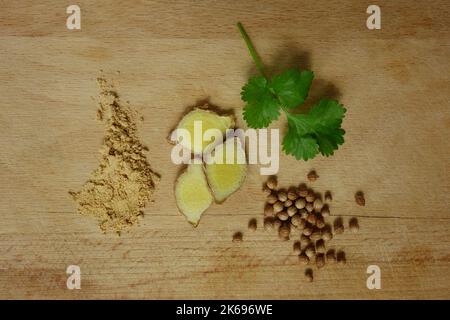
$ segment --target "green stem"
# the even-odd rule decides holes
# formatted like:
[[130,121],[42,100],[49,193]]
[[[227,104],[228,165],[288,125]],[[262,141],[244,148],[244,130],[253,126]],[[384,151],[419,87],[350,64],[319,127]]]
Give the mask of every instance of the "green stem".
[[245,42],[255,64],[261,75],[265,77],[264,66],[253,45],[250,39],[243,26],[240,22],[239,23],[238,21],[237,26]]

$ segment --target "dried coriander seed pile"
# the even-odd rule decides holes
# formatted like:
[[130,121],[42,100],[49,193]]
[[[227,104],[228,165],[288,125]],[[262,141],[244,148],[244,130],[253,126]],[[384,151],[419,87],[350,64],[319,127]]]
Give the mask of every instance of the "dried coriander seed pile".
[[[334,218],[332,225],[325,220],[330,217],[329,203],[332,201],[332,196],[330,191],[326,191],[324,197],[325,204],[322,200],[322,195],[309,188],[303,183],[296,187],[291,187],[287,190],[283,189],[277,189],[278,184],[276,177],[270,177],[266,183],[263,189],[267,194],[266,203],[264,209],[264,230],[277,230],[280,239],[284,240],[288,240],[294,237],[301,238],[293,243],[293,252],[298,255],[299,262],[305,266],[314,264],[319,269],[323,267],[327,264],[345,264],[346,260],[345,251],[337,251],[330,247],[330,242],[335,236],[343,233],[345,229],[343,219],[339,217]],[[349,220],[349,229],[354,233],[360,229],[356,217]],[[310,267],[305,270],[305,279],[310,282],[313,281],[313,272]],[[307,177],[310,182],[316,181],[319,176],[315,171],[311,171]]]
[[[325,220],[330,218],[330,212],[329,205],[333,199],[331,191],[324,192],[324,201],[322,201],[322,195],[307,187],[306,183],[302,183],[297,187],[293,186],[288,189],[277,189],[278,185],[277,178],[272,175],[263,186],[263,190],[267,195],[266,202],[264,208],[264,221],[263,226],[266,231],[277,230],[280,239],[285,241],[299,236],[300,240],[296,240],[293,244],[293,251],[298,257],[300,264],[307,266],[315,265],[319,269],[328,264],[346,264],[346,253],[341,250],[337,251],[330,247],[331,240],[345,231],[344,222],[341,217],[335,217],[331,224]],[[358,219],[354,217],[349,220],[348,229],[353,233],[357,233],[359,229]],[[355,202],[362,207],[366,204],[363,191],[358,191],[355,195]],[[304,273],[306,281],[313,282],[313,271],[312,267],[307,267]],[[253,218],[248,221],[248,229],[254,232],[257,228],[257,220]],[[315,171],[310,171],[307,176],[310,183],[316,181],[319,177]],[[233,242],[243,242],[243,232],[236,232],[233,236]]]

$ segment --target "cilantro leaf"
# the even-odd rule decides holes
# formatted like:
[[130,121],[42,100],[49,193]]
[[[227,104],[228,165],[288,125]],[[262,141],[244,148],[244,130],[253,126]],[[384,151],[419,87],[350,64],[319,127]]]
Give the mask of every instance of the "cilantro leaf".
[[316,136],[317,141],[319,145],[319,149],[322,155],[327,156],[327,157],[334,154],[334,151],[338,149],[339,145],[343,144],[344,140],[343,135],[344,137],[345,131],[340,128],[334,128],[336,129],[331,129],[327,131],[321,132],[321,134]]
[[314,157],[319,151],[323,155],[328,156],[333,155],[335,150],[344,142],[343,136],[345,132],[341,127],[342,120],[347,110],[335,100],[322,99],[319,103],[314,106],[307,114],[287,114],[288,118],[288,132],[283,143],[283,148],[287,154],[292,154],[298,159],[307,160]]
[[341,126],[342,120],[345,114],[346,110],[338,101],[330,99],[321,99],[318,104],[312,107],[308,114],[309,120],[313,126],[319,126],[331,128],[337,128]]
[[317,136],[318,144],[322,155],[329,156],[334,154],[334,150],[338,149],[339,145],[343,144],[345,131],[341,128],[342,120],[345,115],[346,109],[335,100],[323,99],[309,111],[308,115],[311,125],[316,128],[315,130],[321,134]]
[[269,88],[267,79],[262,76],[250,78],[247,84],[242,88],[241,97],[243,101],[247,102],[247,103],[244,109],[244,118],[250,128],[262,128],[266,127],[274,120],[278,119],[280,112],[280,106],[278,101]]
[[298,160],[302,159],[306,160],[314,158],[319,152],[319,147],[315,139],[311,134],[299,135],[295,124],[288,120],[288,131],[283,140],[283,149],[286,154],[292,155]]
[[274,91],[278,97],[282,105],[288,108],[294,108],[304,103],[308,95],[309,90],[314,76],[312,72],[307,70],[301,71],[297,69],[288,69],[288,70],[279,75],[274,77],[271,82],[271,87]]
[[333,155],[334,151],[338,149],[339,145],[343,144],[345,131],[341,128],[342,122],[346,112],[345,108],[335,100],[322,99],[305,114],[292,113],[290,110],[304,103],[308,95],[314,75],[312,71],[302,71],[295,69],[290,69],[270,79],[266,77],[264,67],[251,41],[241,23],[238,23],[238,28],[259,71],[260,76],[250,78],[248,82],[243,88],[241,94],[242,100],[246,102],[243,115],[249,127],[256,128],[266,127],[274,120],[278,119],[281,109],[286,114],[288,122],[288,131],[283,140],[283,149],[286,154],[292,155],[297,159],[309,160],[313,158],[319,153],[325,156]]

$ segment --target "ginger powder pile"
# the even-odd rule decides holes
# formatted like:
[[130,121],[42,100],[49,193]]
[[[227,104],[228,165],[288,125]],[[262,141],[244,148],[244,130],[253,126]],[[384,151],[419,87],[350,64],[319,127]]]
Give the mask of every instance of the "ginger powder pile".
[[78,192],[69,192],[77,203],[79,214],[93,216],[99,221],[99,226],[103,232],[113,231],[119,234],[135,224],[143,215],[143,210],[146,204],[150,200],[159,177],[151,168],[144,153],[148,150],[138,139],[136,121],[137,115],[128,104],[122,103],[114,87],[102,78],[97,79],[100,88],[98,118],[106,124],[106,133],[101,150],[101,159],[98,168],[93,171],[89,179]]

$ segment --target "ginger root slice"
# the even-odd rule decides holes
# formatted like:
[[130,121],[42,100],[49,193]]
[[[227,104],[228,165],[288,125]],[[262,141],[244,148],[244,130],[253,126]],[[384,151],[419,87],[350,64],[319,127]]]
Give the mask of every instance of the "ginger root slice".
[[175,192],[176,202],[179,209],[185,216],[189,222],[195,226],[197,226],[203,212],[213,203],[213,198],[209,189],[203,169],[202,164],[190,164],[187,168],[178,178],[175,185]]
[[[222,134],[222,140],[227,130],[235,126],[234,118],[230,116],[221,116],[212,111],[196,108],[185,115],[179,123],[176,129],[186,129],[190,134],[190,141],[182,139],[179,142],[182,146],[193,153],[198,154],[203,153],[208,146],[213,142],[211,141],[202,141],[202,138],[205,131],[209,129],[218,129]],[[201,121],[202,127],[200,139],[194,139],[194,127],[195,121]],[[213,141],[219,143],[223,141]],[[208,107],[206,104],[204,107]]]
[[[240,188],[246,177],[247,168],[245,152],[239,138],[231,138],[226,140],[223,144],[217,145],[213,151],[207,155],[205,167],[205,171],[208,182],[214,196],[216,202],[220,203],[226,200],[229,196]],[[221,163],[217,163],[221,160]]]

